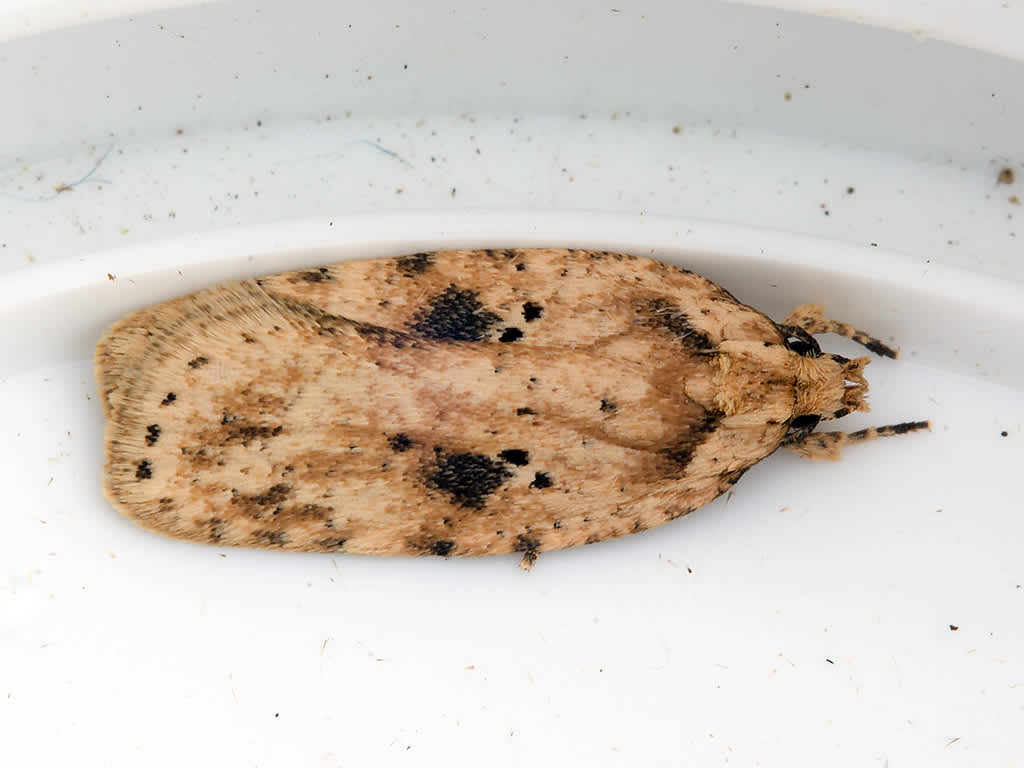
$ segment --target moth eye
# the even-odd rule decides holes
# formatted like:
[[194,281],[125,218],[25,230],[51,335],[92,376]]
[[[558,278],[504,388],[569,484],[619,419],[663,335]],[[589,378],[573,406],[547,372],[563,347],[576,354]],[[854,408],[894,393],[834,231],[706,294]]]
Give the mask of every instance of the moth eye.
[[816,428],[821,419],[821,415],[802,415],[792,419],[789,423],[786,435],[783,439],[782,444],[784,445],[802,440]]
[[796,430],[810,430],[817,426],[818,422],[820,421],[820,417],[816,415],[805,415],[794,418],[790,423],[790,428]]
[[802,356],[808,356],[812,349],[811,345],[802,339],[794,338],[786,340],[786,346],[792,351]]
[[785,337],[784,345],[790,350],[801,356],[806,357],[816,358],[821,356],[821,350],[819,344],[810,334],[800,327],[794,326],[779,326]]

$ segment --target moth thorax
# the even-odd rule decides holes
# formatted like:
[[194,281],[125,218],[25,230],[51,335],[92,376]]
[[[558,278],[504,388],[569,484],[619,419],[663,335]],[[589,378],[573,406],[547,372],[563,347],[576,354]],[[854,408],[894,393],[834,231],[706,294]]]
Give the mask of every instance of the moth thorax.
[[851,360],[837,355],[824,354],[820,357],[797,357],[796,362],[796,399],[794,415],[817,415],[823,418],[837,418],[852,412],[869,410],[866,398],[868,387],[863,370],[870,360],[866,356]]

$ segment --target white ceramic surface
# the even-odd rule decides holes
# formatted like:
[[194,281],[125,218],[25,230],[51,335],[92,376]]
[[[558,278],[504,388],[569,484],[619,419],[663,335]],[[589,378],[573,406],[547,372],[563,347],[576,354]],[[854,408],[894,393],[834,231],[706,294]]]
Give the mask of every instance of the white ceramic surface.
[[[555,765],[1015,766],[1024,752],[1024,593],[1019,542],[1024,531],[1016,474],[1024,463],[1024,262],[1018,240],[1024,66],[1015,61],[848,22],[719,3],[531,4],[294,3],[227,3],[140,14],[9,39],[0,45],[0,286],[0,489],[0,765],[169,766]],[[163,540],[120,519],[99,493],[102,421],[89,360],[101,328],[124,312],[225,279],[349,258],[466,245],[567,245],[626,250],[689,265],[780,320],[797,302],[824,300],[832,313],[899,342],[904,358],[870,365],[872,413],[846,419],[849,428],[926,417],[934,431],[849,449],[841,464],[812,464],[781,452],[751,470],[730,495],[680,521],[622,540],[544,556],[528,575],[511,558],[391,560],[226,550]],[[825,338],[827,349],[855,354],[850,342]]]

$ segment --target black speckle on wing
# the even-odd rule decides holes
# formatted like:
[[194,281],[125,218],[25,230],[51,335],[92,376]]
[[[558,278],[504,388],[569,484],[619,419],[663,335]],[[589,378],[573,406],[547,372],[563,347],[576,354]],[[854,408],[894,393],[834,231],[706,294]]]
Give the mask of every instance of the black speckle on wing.
[[679,307],[661,299],[650,302],[646,310],[653,324],[667,330],[681,342],[687,348],[697,352],[708,352],[714,350],[716,346],[708,336],[693,326],[685,313]]
[[526,322],[531,322],[542,317],[544,311],[542,306],[533,302],[529,301],[523,304],[523,315]]
[[682,470],[685,470],[692,458],[695,451],[717,427],[722,414],[708,410],[705,414],[703,421],[688,432],[684,438],[680,440],[671,448],[665,451],[665,455]]
[[445,341],[481,341],[489,335],[491,329],[500,319],[497,315],[485,309],[474,291],[461,289],[451,284],[444,292],[431,300],[427,308],[419,314],[410,327],[411,332],[429,339]]
[[449,454],[439,453],[435,462],[427,476],[428,484],[449,494],[454,502],[460,506],[476,509],[482,508],[491,494],[513,475],[503,460],[495,460],[487,456],[469,453]]
[[396,258],[396,264],[400,273],[405,276],[411,278],[424,273],[434,264],[434,258],[431,254],[422,252]]

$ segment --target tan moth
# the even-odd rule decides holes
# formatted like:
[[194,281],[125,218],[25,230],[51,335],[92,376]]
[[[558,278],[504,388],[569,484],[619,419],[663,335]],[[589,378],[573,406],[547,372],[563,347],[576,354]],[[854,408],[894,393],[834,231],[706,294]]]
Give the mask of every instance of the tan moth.
[[96,349],[96,376],[107,421],[105,493],[121,512],[147,528],[170,536],[213,544],[378,555],[478,555],[519,551],[528,567],[541,551],[577,546],[644,530],[685,515],[729,489],[747,469],[783,445],[811,458],[837,458],[842,444],[927,428],[927,422],[911,422],[855,432],[813,432],[819,422],[866,410],[865,357],[852,360],[821,352],[812,334],[839,333],[886,357],[896,351],[850,326],[826,319],[820,306],[803,305],[778,325],[716,284],[684,269],[636,256],[579,250],[528,249],[441,252],[343,263],[219,286],[133,313],[108,329]]

